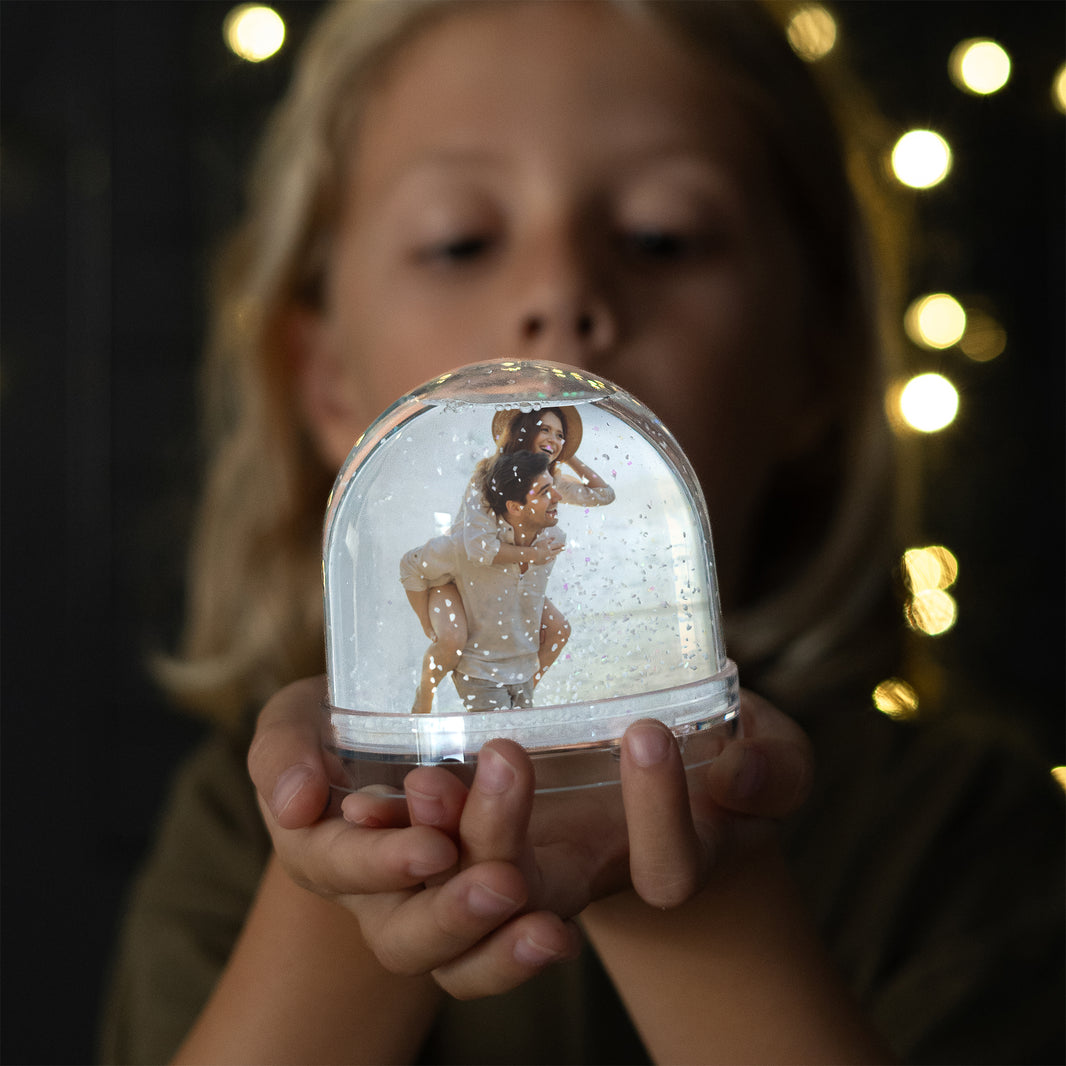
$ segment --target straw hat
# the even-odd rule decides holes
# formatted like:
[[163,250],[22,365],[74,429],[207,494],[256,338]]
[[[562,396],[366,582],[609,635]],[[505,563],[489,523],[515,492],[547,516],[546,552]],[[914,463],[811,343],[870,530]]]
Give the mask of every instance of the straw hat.
[[[575,407],[571,406],[558,406],[557,410],[561,413],[563,422],[564,444],[554,462],[567,463],[576,453],[582,440],[582,421]],[[503,436],[515,418],[523,412],[517,409],[496,411],[492,421],[491,430],[494,441],[499,445]]]

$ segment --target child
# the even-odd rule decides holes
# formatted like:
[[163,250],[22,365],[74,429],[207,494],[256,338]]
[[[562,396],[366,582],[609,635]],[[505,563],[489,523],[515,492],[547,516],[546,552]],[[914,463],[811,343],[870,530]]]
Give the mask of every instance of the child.
[[[211,356],[221,427],[194,560],[188,640],[172,686],[227,725],[184,771],[126,922],[104,1055],[114,1061],[200,1061],[765,1061],[1055,1061],[1061,1058],[1061,797],[1008,747],[890,722],[870,709],[868,693],[899,662],[892,596],[891,467],[871,249],[825,100],[764,9],[750,2],[569,2],[338,3],[320,23],[262,152],[248,215],[229,256]],[[263,707],[248,759],[264,820],[243,781],[249,718],[281,684],[322,670],[319,528],[329,483],[356,436],[395,398],[438,373],[489,357],[548,359],[595,370],[628,389],[666,421],[692,460],[710,506],[729,647],[746,685],[772,697],[804,726],[749,692],[742,700],[743,734],[686,782],[674,737],[651,720],[630,727],[620,750],[625,821],[590,817],[595,796],[532,804],[530,759],[513,744],[487,744],[469,790],[442,769],[414,770],[392,821],[348,798],[344,817],[332,806],[319,743],[322,680],[295,681]]]
[[[548,454],[556,489],[562,502],[587,507],[601,506],[614,501],[614,490],[575,454],[582,438],[582,424],[578,411],[572,408],[548,408],[538,411],[498,411],[492,419],[492,435],[497,443],[497,455],[526,450]],[[421,677],[412,711],[429,714],[439,682],[456,668],[467,639],[467,623],[464,602],[453,580],[428,590],[427,611],[419,613],[423,628],[432,643],[423,658]],[[456,531],[469,559],[487,565],[508,565],[514,562],[541,566],[551,561],[557,552],[544,543],[526,548],[500,542],[496,520],[484,502],[483,480],[492,458],[480,462],[466,490],[455,521]],[[570,625],[557,607],[547,599],[541,623],[537,671],[533,679],[534,687],[559,655],[570,637]],[[568,464],[581,480],[565,476],[559,468]]]

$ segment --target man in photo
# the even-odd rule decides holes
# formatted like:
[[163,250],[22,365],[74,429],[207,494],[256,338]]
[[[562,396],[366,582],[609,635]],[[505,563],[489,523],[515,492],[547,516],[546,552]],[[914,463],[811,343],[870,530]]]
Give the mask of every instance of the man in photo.
[[[434,637],[429,612],[429,589],[454,580],[460,592],[467,613],[468,635],[452,679],[467,711],[505,710],[531,706],[537,672],[542,619],[547,583],[555,558],[565,543],[565,533],[557,528],[559,499],[545,454],[522,451],[499,456],[485,474],[483,490],[486,502],[498,521],[500,541],[529,549],[528,559],[502,566],[473,563],[453,534],[436,537],[402,556],[399,577],[426,634]],[[435,664],[432,644],[423,659],[422,684],[438,685],[442,679]]]

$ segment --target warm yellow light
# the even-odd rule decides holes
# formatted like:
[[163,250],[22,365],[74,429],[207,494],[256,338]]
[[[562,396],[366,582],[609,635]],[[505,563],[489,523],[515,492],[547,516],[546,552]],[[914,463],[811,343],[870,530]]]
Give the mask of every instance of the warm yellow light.
[[1011,59],[1002,46],[990,39],[973,38],[959,43],[953,50],[949,58],[948,70],[951,78],[958,88],[976,95],[987,95],[999,91],[1009,80],[1011,73]]
[[228,47],[239,57],[251,62],[260,62],[275,54],[283,45],[285,34],[284,20],[271,8],[260,4],[248,3],[232,9],[225,18],[223,26],[223,35]]
[[1066,791],[1066,766],[1057,766],[1052,769],[1052,775],[1059,785]]
[[877,685],[872,696],[875,707],[881,712],[894,719],[909,719],[916,715],[919,703],[917,693],[911,685],[899,678],[889,678]]
[[959,401],[958,392],[952,384],[940,374],[926,373],[912,378],[904,387],[899,399],[900,414],[909,426],[922,432],[936,432],[950,424],[957,415]]
[[908,549],[903,555],[902,564],[904,581],[911,592],[917,594],[934,589],[945,589],[954,584],[958,574],[958,563],[953,553],[943,546],[936,545],[923,548]]
[[937,350],[949,347],[957,343],[965,333],[967,322],[966,312],[958,301],[948,293],[933,293],[915,300],[908,308],[904,318],[904,328],[911,340],[924,347]]
[[1063,64],[1058,70],[1053,80],[1052,89],[1052,97],[1054,105],[1060,112],[1066,113],[1066,64]]
[[789,20],[786,31],[789,42],[795,53],[808,62],[815,62],[825,57],[833,48],[836,42],[837,30],[836,23],[831,14],[820,4],[803,4],[794,12]]
[[991,315],[979,310],[968,310],[965,331],[958,344],[961,351],[970,359],[976,362],[986,362],[996,358],[1006,349],[1007,337],[1005,330]]
[[905,607],[905,617],[909,627],[928,636],[938,636],[950,630],[955,623],[957,616],[957,606],[952,596],[942,589],[926,589],[912,597]]
[[944,179],[951,167],[952,155],[949,145],[943,137],[932,130],[911,130],[899,138],[892,150],[891,157],[892,171],[901,183],[914,188],[928,188],[937,184]]

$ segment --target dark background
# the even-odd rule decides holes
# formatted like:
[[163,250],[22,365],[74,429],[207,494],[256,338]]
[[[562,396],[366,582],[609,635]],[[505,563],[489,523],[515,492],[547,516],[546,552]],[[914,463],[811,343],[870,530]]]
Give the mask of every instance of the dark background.
[[[240,176],[260,122],[285,85],[290,59],[318,5],[279,2],[290,33],[280,57],[257,66],[227,53],[219,29],[229,5],[212,2],[4,2],[0,3],[0,71],[2,75],[2,440],[3,1062],[90,1062],[103,973],[126,885],[148,840],[174,763],[197,737],[200,727],[168,710],[148,679],[145,656],[174,642],[181,608],[183,555],[199,460],[195,427],[195,377],[210,251],[241,202]],[[1008,332],[1008,349],[991,364],[972,364],[957,352],[911,354],[915,369],[943,369],[962,391],[962,415],[950,430],[921,442],[924,542],[948,544],[960,558],[959,625],[935,649],[984,704],[1028,736],[1051,765],[1066,761],[1063,716],[1064,334],[1064,118],[1050,106],[1049,84],[1064,55],[1064,6],[1059,3],[892,3],[883,0],[838,6],[845,47],[893,123],[940,128],[956,150],[955,170],[944,186],[917,196],[921,237],[912,292],[943,290],[987,302]],[[962,95],[947,82],[946,57],[958,39],[993,35],[1013,54],[1015,75],[1006,90],[986,100]]]

